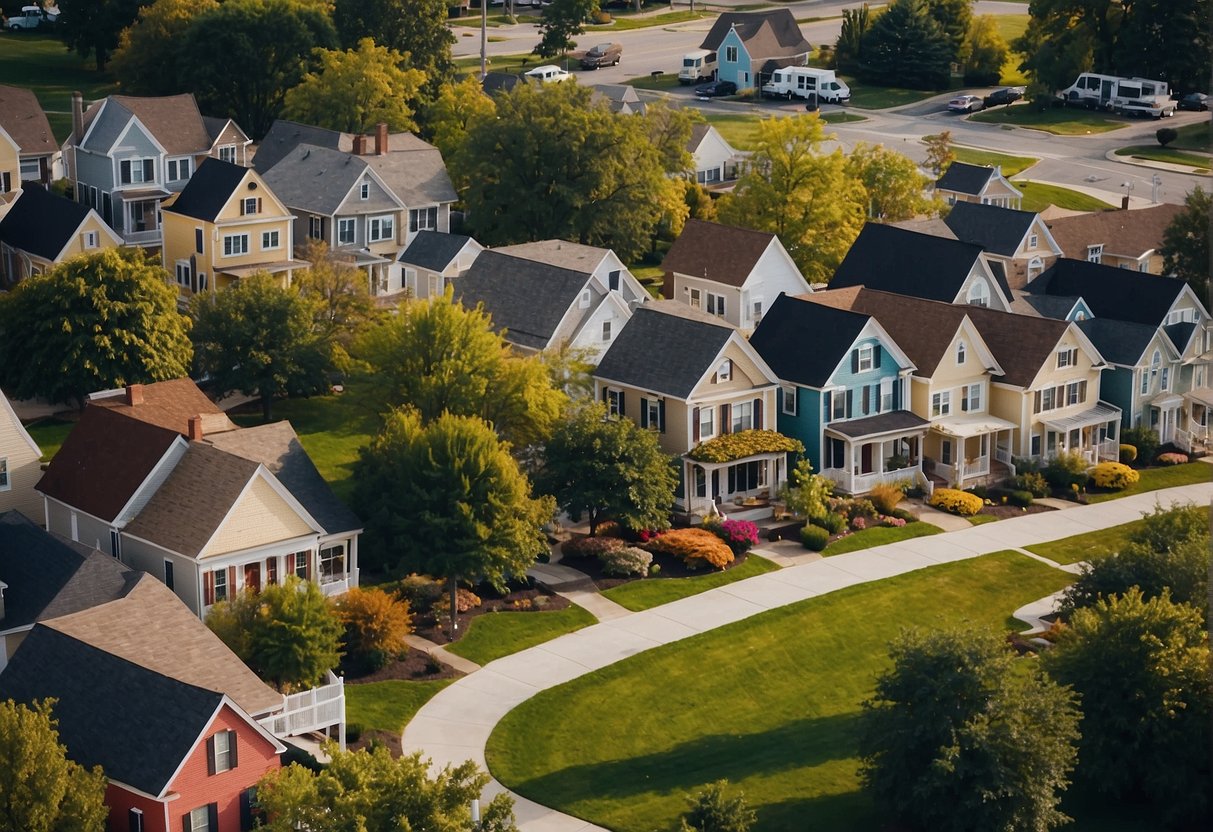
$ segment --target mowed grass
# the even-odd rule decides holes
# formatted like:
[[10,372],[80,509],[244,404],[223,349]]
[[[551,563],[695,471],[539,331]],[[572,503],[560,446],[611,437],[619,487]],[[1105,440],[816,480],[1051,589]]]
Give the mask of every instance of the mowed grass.
[[1179,465],[1142,470],[1138,472],[1140,476],[1138,482],[1121,491],[1104,493],[1093,493],[1088,495],[1088,502],[1097,503],[1155,490],[1213,481],[1213,465],[1198,461]]
[[397,734],[401,733],[408,722],[425,703],[454,680],[450,679],[425,681],[392,680],[362,684],[347,683],[345,687],[347,723],[360,725],[364,729],[373,729]]
[[1172,148],[1192,150],[1207,152],[1213,152],[1213,136],[1211,132],[1209,118],[1177,128],[1178,137],[1168,146]]
[[481,665],[593,624],[598,620],[593,615],[579,606],[572,605],[562,610],[552,611],[501,612],[488,613],[473,618],[465,635],[459,640],[445,647],[449,651]]
[[22,87],[33,90],[51,122],[52,130],[61,143],[70,131],[70,112],[71,92],[80,90],[87,102],[117,91],[113,78],[107,73],[97,73],[92,62],[81,60],[77,54],[68,50],[60,39],[49,33],[14,33],[0,33],[0,84]]
[[677,11],[648,17],[634,17],[615,15],[612,24],[600,25],[589,25],[585,27],[587,32],[601,32],[624,31],[661,26],[691,21],[715,16],[711,13],[698,11]]
[[[1008,45],[1023,34],[1027,27],[1030,19],[1029,15],[993,15],[996,26],[998,32]],[[1020,86],[1027,84],[1027,78],[1018,68],[1023,59],[1023,55],[1013,51],[1009,51],[1002,68],[1002,76],[1000,80],[1002,84]]]
[[486,748],[491,772],[507,786],[528,797],[619,832],[644,832],[671,828],[685,808],[685,796],[720,778],[729,779],[731,793],[743,793],[759,815],[753,832],[878,829],[884,821],[858,786],[856,732],[861,700],[871,694],[875,676],[887,667],[887,646],[904,625],[939,627],[947,625],[1010,627],[1009,614],[1019,606],[1062,589],[1073,577],[1017,553],[1003,552],[972,560],[934,567],[820,596],[633,657],[542,693],[519,706],[498,725]]
[[909,539],[933,535],[941,533],[942,529],[926,522],[920,521],[900,527],[876,527],[853,533],[829,544],[822,554],[827,557]]
[[969,117],[970,121],[1028,127],[1060,135],[1082,135],[1112,131],[1127,126],[1128,122],[1122,119],[1116,119],[1100,113],[1077,108],[1053,107],[1041,111],[1027,104],[1018,104],[1008,107],[1001,107],[979,112]]
[[1206,171],[1213,166],[1213,157],[1170,147],[1163,147],[1156,145],[1136,145],[1118,149],[1114,152],[1118,156],[1128,156],[1135,159],[1154,161],[1188,166]]
[[778,570],[779,566],[761,556],[749,555],[743,563],[726,571],[716,571],[709,574],[684,578],[657,578],[634,581],[607,590],[602,593],[605,597],[632,611],[645,610],[737,581]]
[[1007,177],[1013,176],[1018,174],[1040,161],[1036,157],[1018,156],[991,151],[959,146],[954,146],[953,151],[956,160],[968,164],[986,166],[1001,166],[1003,175]]
[[48,462],[58,453],[75,423],[54,418],[43,418],[25,427],[42,452],[42,460]]
[[1059,540],[1023,547],[1028,551],[1032,552],[1060,564],[1070,564],[1082,561],[1088,561],[1119,552],[1127,543],[1131,534],[1144,526],[1143,519],[1121,525],[1077,535]]
[[1082,211],[1099,211],[1115,209],[1115,206],[1088,194],[1061,186],[1047,183],[1027,182],[1016,181],[1012,184],[1023,193],[1021,210],[1036,212],[1042,211],[1050,205],[1055,205],[1059,208]]
[[[704,117],[734,148],[742,150],[753,150],[756,146],[759,122],[765,118],[787,117],[782,113],[747,113],[743,112],[733,113],[703,112]],[[867,120],[863,116],[842,111],[832,111],[820,115],[821,120],[829,124],[845,123]]]
[[889,87],[867,86],[851,77],[843,77],[853,93],[849,105],[863,109],[887,109],[916,103],[936,95],[943,91],[929,91],[904,89]]

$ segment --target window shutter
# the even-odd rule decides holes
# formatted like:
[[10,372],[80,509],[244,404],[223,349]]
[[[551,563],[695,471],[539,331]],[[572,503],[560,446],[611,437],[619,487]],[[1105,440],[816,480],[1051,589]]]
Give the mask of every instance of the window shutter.
[[144,182],[151,182],[154,178],[154,161],[151,159],[145,159],[143,162],[143,178]]
[[1065,392],[1065,385],[1058,385],[1055,389],[1054,406],[1058,408],[1065,406],[1066,399]]
[[692,411],[692,437],[694,442],[698,443],[701,437],[700,430],[700,408],[696,407]]
[[966,385],[962,387],[962,411],[966,413],[969,409],[969,387]]
[[849,388],[846,392],[845,411],[846,418],[851,418],[853,414],[853,391]]
[[873,348],[873,367],[878,370],[881,366],[882,348],[880,344],[876,344]]
[[244,199],[239,199],[239,214],[243,217],[246,213],[246,204]]
[[[312,565],[310,553],[305,553],[305,565],[304,576],[305,580],[312,580]],[[622,401],[622,394],[621,396],[621,403]]]
[[902,382],[900,378],[894,380],[893,384],[892,407],[895,410],[901,408],[901,396]]
[[217,803],[212,803],[207,805],[208,821],[207,832],[218,832],[218,818]]
[[1077,366],[1078,351],[1076,348],[1071,350],[1070,362],[1071,366]]
[[641,422],[641,428],[649,428],[648,400],[642,397],[640,400]]
[[763,402],[762,398],[756,398],[753,403],[753,429],[762,429],[763,425]]
[[868,385],[864,385],[862,389],[863,390],[862,399],[862,414],[867,415],[870,410],[870,388]]
[[129,160],[120,161],[120,184],[129,184],[131,181],[131,164]]
[[664,400],[658,400],[658,428],[659,432],[664,433],[665,431],[665,404]]
[[263,213],[263,199],[260,197],[256,197],[256,210],[258,214]]
[[625,400],[625,396],[622,390],[618,394],[618,399],[619,415],[622,417],[626,415]]
[[1084,380],[1079,383],[1079,402],[1081,403],[1086,401],[1087,397],[1087,386],[1088,382]]
[[236,566],[228,566],[228,572],[227,591],[229,600],[235,597],[236,590]]
[[1042,397],[1042,392],[1038,390],[1034,394],[1034,400],[1033,413],[1041,413]]
[[228,730],[229,762],[229,768],[234,769],[238,766],[238,751],[237,732],[234,730]]
[[878,415],[881,411],[882,402],[881,387],[879,383],[872,386],[873,412]]
[[858,350],[853,350],[851,353],[851,373],[857,373],[859,368],[859,357]]
[[829,390],[822,393],[823,407],[823,422],[829,422],[832,415],[832,394]]
[[602,389],[602,401],[604,404],[609,403],[609,393],[608,388],[604,386]]
[[213,573],[209,571],[203,572],[203,600],[205,606],[209,606],[214,603],[214,586]]
[[723,435],[731,432],[730,405],[723,403],[720,407],[720,428],[717,435]]
[[216,773],[215,744],[214,735],[206,740],[207,765],[208,775],[214,776]]
[[195,242],[196,252],[200,254],[204,253],[203,236],[203,228],[195,228]]
[[182,817],[182,826],[183,832],[192,832],[191,816],[189,812],[186,812]]

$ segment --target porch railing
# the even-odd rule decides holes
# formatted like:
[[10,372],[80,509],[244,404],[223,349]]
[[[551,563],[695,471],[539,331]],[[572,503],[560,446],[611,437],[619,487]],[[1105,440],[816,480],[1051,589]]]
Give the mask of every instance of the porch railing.
[[824,469],[822,474],[832,480],[840,489],[852,494],[861,494],[871,490],[876,484],[901,482],[908,480],[916,482],[921,480],[921,468],[918,464],[910,467],[889,471],[854,474],[845,469]]
[[339,725],[340,743],[344,750],[345,700],[343,679],[329,670],[326,684],[303,692],[286,696],[284,711],[259,720],[259,724],[276,737],[296,736]]
[[152,244],[161,242],[162,234],[162,230],[158,228],[153,230],[141,231],[123,231],[121,235],[125,244],[134,245]]
[[1106,440],[1097,444],[1095,449],[1096,451],[1097,459],[1102,459],[1119,460],[1119,442],[1115,440]]
[[322,593],[326,596],[340,595],[348,591],[350,584],[348,577],[343,577],[339,579],[327,580],[322,578],[320,582],[320,586]]

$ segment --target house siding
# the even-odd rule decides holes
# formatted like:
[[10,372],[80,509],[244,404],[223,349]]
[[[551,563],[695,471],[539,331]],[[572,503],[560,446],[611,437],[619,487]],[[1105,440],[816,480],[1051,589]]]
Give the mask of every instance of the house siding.
[[142,811],[144,832],[180,832],[182,825],[181,818],[177,819],[176,827],[166,823],[166,802],[153,799],[131,791],[113,782],[107,784],[104,801],[109,810],[107,830],[129,830],[129,813],[132,808]]
[[1112,367],[1101,371],[1101,397],[1106,401],[1122,409],[1122,428],[1132,428],[1134,414],[1141,415],[1141,410],[1136,404],[1136,398],[1134,386],[1135,373],[1134,369],[1125,367]]
[[821,392],[815,389],[796,386],[797,415],[785,414],[782,409],[782,398],[778,402],[779,406],[777,424],[780,433],[800,440],[805,445],[805,454],[812,464],[814,471],[820,472],[822,466],[821,447],[823,405]]
[[15,190],[19,188],[21,183],[20,170],[20,156],[18,147],[13,143],[4,130],[0,127],[0,193],[4,192],[2,182],[4,174],[8,175],[10,190]]
[[0,491],[0,512],[17,509],[36,522],[40,521],[44,514],[41,495],[33,489],[41,477],[40,456],[27,442],[19,422],[11,416],[8,407],[0,405],[0,458],[5,459],[9,484],[8,489]]
[[[739,90],[754,86],[756,80],[753,76],[752,69],[752,61],[745,44],[734,29],[724,37],[718,49],[718,79],[736,83]],[[737,47],[737,61],[726,60],[729,47]],[[750,73],[748,81],[743,80],[743,73]]]
[[213,539],[199,556],[209,557],[270,544],[316,533],[263,477],[258,476],[242,497]]

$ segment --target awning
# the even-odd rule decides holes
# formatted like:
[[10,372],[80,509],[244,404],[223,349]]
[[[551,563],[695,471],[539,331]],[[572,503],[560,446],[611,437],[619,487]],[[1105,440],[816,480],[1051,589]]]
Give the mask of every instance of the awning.
[[263,263],[221,269],[219,273],[239,278],[243,278],[259,272],[277,273],[295,269],[302,269],[311,266],[310,261],[294,260]]
[[986,414],[964,414],[938,419],[931,424],[932,428],[942,433],[958,438],[966,438],[988,434],[1003,430],[1014,429],[1018,427],[1016,423]]
[[929,423],[924,419],[910,411],[896,410],[864,418],[826,425],[825,431],[849,439],[858,439],[890,434],[924,432]]
[[1121,418],[1121,410],[1117,407],[1101,402],[1095,406],[1075,415],[1053,419],[1041,419],[1042,423],[1049,429],[1061,432],[1116,421]]
[[1176,393],[1169,392],[1160,394],[1150,401],[1151,406],[1163,409],[1168,409],[1177,407],[1183,402],[1183,397]]
[[147,189],[140,189],[119,191],[118,195],[124,202],[128,202],[152,199],[161,199],[171,196],[173,192],[160,188],[149,188]]
[[1184,394],[1184,398],[1197,403],[1202,404],[1208,407],[1213,407],[1213,388],[1203,387],[1193,389]]

